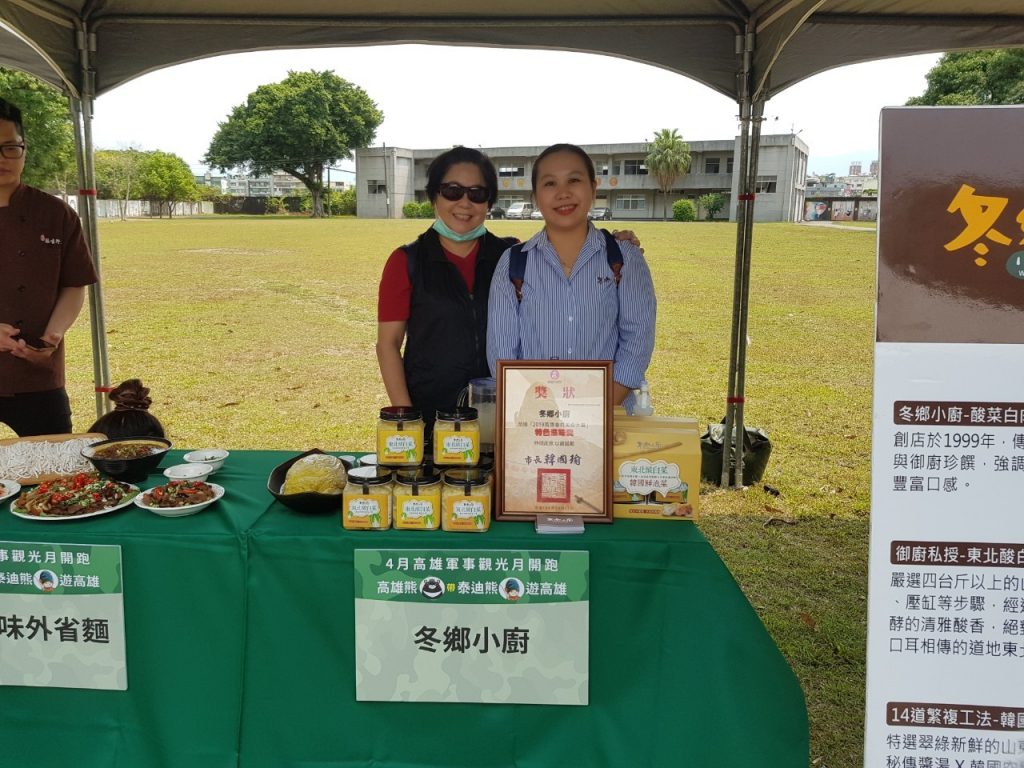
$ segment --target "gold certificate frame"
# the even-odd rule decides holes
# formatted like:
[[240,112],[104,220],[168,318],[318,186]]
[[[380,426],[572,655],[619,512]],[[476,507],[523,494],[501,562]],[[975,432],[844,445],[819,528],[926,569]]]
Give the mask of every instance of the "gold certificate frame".
[[611,489],[613,384],[612,361],[520,360],[497,362],[497,408],[495,430],[495,491],[497,520],[531,520],[542,514],[578,515],[586,522],[613,522]]

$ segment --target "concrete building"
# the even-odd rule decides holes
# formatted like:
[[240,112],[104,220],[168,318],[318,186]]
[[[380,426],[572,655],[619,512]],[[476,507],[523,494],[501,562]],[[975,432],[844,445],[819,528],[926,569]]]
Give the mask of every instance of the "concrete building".
[[[204,183],[210,186],[220,186],[222,193],[237,197],[287,197],[301,195],[305,189],[305,185],[295,177],[281,171],[276,171],[272,174],[260,176],[241,173],[230,173],[222,177],[215,177],[208,172],[203,176],[196,176],[197,183]],[[351,181],[341,180],[336,172],[329,184],[330,189],[342,191],[352,186]],[[329,177],[325,175],[324,180],[326,188]]]
[[[691,171],[680,176],[666,201],[643,163],[648,150],[646,143],[595,144],[582,146],[595,162],[598,184],[595,206],[612,208],[614,219],[661,219],[666,206],[671,219],[671,206],[678,199],[695,199],[708,192],[724,193],[729,202],[719,217],[734,219],[740,177],[734,170],[739,151],[739,140],[690,141]],[[426,167],[443,149],[418,150],[394,147],[373,147],[356,150],[357,208],[360,218],[401,218],[404,203],[426,201]],[[761,136],[754,219],[761,221],[797,221],[803,214],[808,147],[798,136],[789,134]],[[492,160],[498,172],[498,205],[507,210],[514,202],[530,200],[533,161],[545,147],[539,146],[481,148]]]

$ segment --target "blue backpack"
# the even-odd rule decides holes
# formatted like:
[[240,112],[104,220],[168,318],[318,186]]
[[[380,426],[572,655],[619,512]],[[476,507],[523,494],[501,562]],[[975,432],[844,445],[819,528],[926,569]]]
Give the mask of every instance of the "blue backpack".
[[[517,301],[521,303],[522,295],[522,287],[525,274],[526,256],[523,242],[512,246],[510,250],[509,271],[509,277],[515,288]],[[606,240],[606,249],[608,264],[613,273],[616,286],[620,283],[621,276],[620,272],[624,262],[619,244],[615,237],[608,230],[600,229]]]

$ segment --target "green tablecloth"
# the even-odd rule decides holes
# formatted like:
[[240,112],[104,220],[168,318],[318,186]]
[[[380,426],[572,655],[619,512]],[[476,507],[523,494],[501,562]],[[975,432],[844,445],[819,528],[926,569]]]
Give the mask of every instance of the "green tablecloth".
[[[280,452],[234,452],[213,479],[228,490],[222,501],[198,515],[171,520],[132,507],[103,517],[64,523],[24,521],[0,509],[0,540],[121,544],[124,567],[128,692],[9,687],[1,689],[0,764],[14,768],[76,765],[80,768],[217,767],[465,766],[746,766],[796,768],[809,762],[806,711],[798,682],[722,562],[694,525],[680,522],[618,521],[612,526],[589,526],[583,536],[536,536],[528,523],[495,523],[487,534],[343,531],[337,516],[302,516],[277,503],[265,490],[270,469],[295,454]],[[353,662],[353,549],[398,548],[588,549],[591,554],[590,705],[585,707],[380,703],[356,703]],[[164,481],[153,474],[144,488]]]

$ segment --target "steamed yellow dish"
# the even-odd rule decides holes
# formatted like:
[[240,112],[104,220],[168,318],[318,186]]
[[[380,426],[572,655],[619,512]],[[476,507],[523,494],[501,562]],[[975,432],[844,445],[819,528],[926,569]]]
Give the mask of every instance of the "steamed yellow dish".
[[281,493],[286,495],[311,492],[323,494],[342,494],[347,481],[347,475],[343,462],[336,457],[324,454],[312,454],[296,461],[287,471]]

